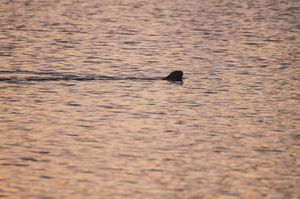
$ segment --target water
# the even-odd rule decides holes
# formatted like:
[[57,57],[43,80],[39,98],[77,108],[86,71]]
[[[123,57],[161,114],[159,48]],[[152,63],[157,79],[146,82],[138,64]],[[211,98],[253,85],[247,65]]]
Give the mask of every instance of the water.
[[[0,198],[44,199],[79,198],[159,198],[163,199],[270,198],[299,198],[299,162],[300,116],[299,3],[295,0],[276,1],[272,0],[257,1],[249,0],[176,1],[108,0],[94,1],[72,0],[38,1],[28,0],[1,0],[0,6]],[[182,84],[159,80],[175,69],[183,70],[185,79]],[[60,81],[54,81],[52,77],[58,77]],[[71,76],[83,79],[66,78]]]

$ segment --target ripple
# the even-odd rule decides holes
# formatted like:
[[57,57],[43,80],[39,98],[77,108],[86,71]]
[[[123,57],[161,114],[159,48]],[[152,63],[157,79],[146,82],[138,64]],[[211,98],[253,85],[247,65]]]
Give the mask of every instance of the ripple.
[[[297,169],[299,130],[299,52],[297,44],[299,28],[298,21],[299,6],[297,1],[241,1],[158,1],[127,0],[123,1],[39,1],[28,0],[24,1],[1,1],[0,6],[0,89],[0,142],[1,154],[0,163],[1,183],[0,198],[38,198],[42,199],[63,198],[190,198],[297,198]],[[166,81],[158,81],[169,72],[177,69],[184,70],[186,78],[183,83],[174,84]]]

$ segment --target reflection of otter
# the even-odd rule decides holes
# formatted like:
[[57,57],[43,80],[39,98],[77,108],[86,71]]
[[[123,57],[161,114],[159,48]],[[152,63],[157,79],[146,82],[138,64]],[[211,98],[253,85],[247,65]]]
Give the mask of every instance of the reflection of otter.
[[183,73],[184,72],[177,70],[179,71],[174,71],[170,73],[167,77],[163,78],[163,80],[176,81],[182,81]]

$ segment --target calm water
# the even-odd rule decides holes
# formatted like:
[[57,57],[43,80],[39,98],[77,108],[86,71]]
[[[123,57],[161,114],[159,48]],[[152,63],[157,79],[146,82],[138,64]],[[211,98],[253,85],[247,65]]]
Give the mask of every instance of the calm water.
[[[95,1],[73,0],[38,1],[30,0],[0,0],[0,194],[0,198],[66,199],[99,198],[187,199],[300,198],[300,169],[299,165],[300,139],[300,90],[299,27],[300,9],[298,0],[209,0],[143,0],[101,0]],[[158,80],[177,68],[183,70],[185,78],[183,84]],[[82,77],[81,81],[67,77]]]

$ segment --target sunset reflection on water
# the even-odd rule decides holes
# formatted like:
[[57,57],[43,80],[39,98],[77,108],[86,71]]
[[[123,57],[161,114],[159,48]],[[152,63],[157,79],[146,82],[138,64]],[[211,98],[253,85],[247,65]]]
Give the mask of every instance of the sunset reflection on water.
[[[179,1],[143,1],[135,0],[113,1],[83,1],[77,0],[29,1],[1,1],[0,9],[0,198],[28,198],[43,199],[66,198],[155,198],[169,199],[263,198],[299,198],[299,132],[300,128],[299,105],[299,30],[298,24],[299,6],[296,1],[217,1]],[[185,79],[182,84],[159,80],[174,70],[183,70]],[[79,81],[67,79],[72,76],[84,78]],[[95,79],[90,77],[112,77]],[[53,78],[49,82],[44,78]]]

